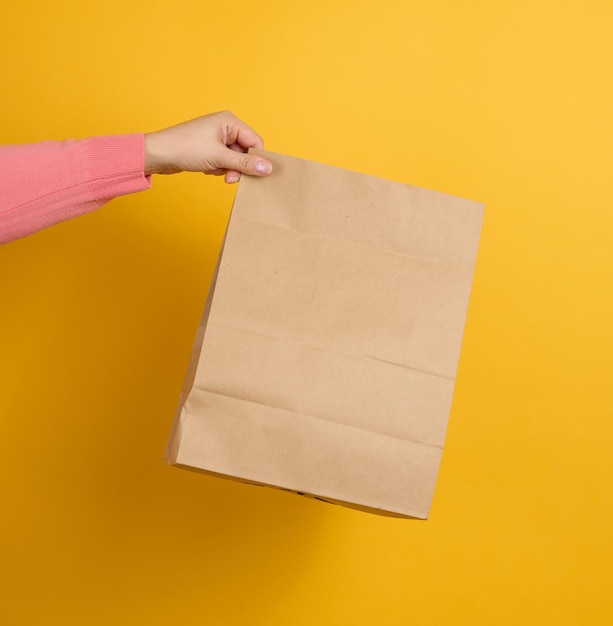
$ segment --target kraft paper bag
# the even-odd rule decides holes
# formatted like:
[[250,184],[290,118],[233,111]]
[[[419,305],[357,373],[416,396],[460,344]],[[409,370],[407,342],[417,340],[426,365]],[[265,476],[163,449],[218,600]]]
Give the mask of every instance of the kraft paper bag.
[[167,450],[167,460],[172,464],[243,481],[285,489],[359,509],[399,516],[426,518],[430,508],[449,415],[484,207],[471,201],[275,153],[255,151],[266,156],[275,166],[271,176],[263,178],[242,176],[197,338]]

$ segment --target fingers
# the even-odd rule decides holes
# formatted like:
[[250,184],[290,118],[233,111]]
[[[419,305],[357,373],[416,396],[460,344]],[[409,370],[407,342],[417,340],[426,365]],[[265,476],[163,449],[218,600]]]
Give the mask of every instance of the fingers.
[[228,184],[233,184],[238,182],[240,178],[240,172],[235,171],[231,170],[226,172],[224,177],[224,181]]
[[[272,164],[266,159],[260,156],[236,151],[228,148],[224,152],[221,166],[227,170],[225,182],[237,182],[234,180],[235,174],[240,173],[252,176],[266,176],[272,172]],[[229,175],[231,180],[227,180]]]
[[247,151],[249,149],[247,149],[238,143],[235,142],[227,147],[237,152],[239,152],[243,153]]
[[263,140],[257,133],[247,126],[244,126],[239,129],[235,143],[245,148],[256,148],[263,149],[264,147]]
[[230,147],[234,145],[245,152],[249,147],[264,149],[263,140],[254,130],[231,113],[226,111],[227,118],[226,123],[226,134],[225,141],[226,145]]
[[225,145],[225,149],[217,162],[218,168],[217,172],[224,171],[224,179],[226,183],[231,184],[238,182],[242,173],[252,176],[267,176],[272,170],[272,165],[268,160],[258,156],[246,154],[249,148],[264,148],[263,140],[254,130],[228,111],[218,114],[223,121],[222,140]]

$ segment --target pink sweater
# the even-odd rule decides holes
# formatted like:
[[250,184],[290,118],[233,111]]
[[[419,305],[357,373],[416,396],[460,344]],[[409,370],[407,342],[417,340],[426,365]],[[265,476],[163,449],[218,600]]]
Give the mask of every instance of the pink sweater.
[[34,144],[0,146],[0,244],[6,243],[70,218],[78,216],[95,209],[117,196],[150,188],[150,178],[143,174],[144,134],[130,134],[59,142],[49,141]]

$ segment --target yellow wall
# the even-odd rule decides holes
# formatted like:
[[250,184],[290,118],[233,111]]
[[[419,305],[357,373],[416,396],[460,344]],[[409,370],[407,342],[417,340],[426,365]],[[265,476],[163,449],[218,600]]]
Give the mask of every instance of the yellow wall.
[[104,209],[0,248],[0,622],[4,624],[113,625],[219,624],[298,625],[433,624],[437,625],[608,624],[612,622],[613,505],[610,492],[613,475],[612,331],[613,215],[611,204],[613,153],[613,6],[609,0],[391,0],[135,1],[22,0],[3,7],[0,18],[1,142],[19,142],[156,129],[203,113],[228,107],[254,126],[273,150],[484,201],[487,208],[448,437],[430,520],[424,523],[380,518],[273,491],[240,485],[168,467],[161,461],[192,340],[235,190],[197,174],[156,179],[149,192],[116,200]]

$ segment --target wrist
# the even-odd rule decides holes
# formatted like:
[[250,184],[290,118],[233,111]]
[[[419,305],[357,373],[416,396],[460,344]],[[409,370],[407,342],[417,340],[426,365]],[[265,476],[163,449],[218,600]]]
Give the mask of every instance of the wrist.
[[164,161],[157,137],[157,133],[153,132],[144,134],[144,173],[146,176],[154,174],[159,174],[164,173]]

